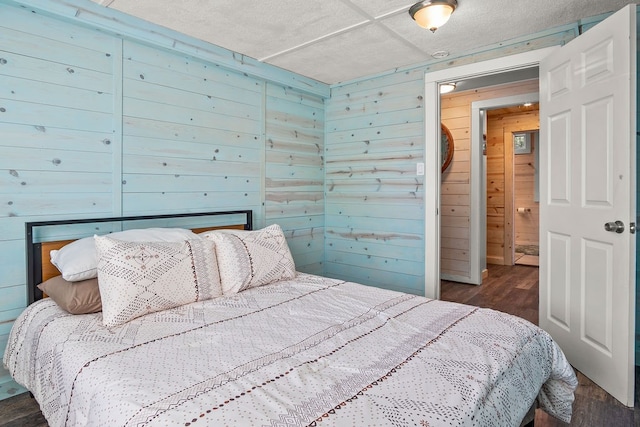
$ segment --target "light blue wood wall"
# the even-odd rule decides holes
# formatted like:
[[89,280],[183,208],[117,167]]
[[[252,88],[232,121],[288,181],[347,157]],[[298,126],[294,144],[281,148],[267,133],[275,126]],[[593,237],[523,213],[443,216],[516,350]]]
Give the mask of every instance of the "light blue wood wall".
[[325,147],[326,175],[326,236],[325,275],[417,294],[424,294],[424,205],[423,176],[416,176],[416,164],[424,161],[424,111],[423,107],[424,71],[418,70],[408,73],[400,73],[333,88],[331,99],[327,102]]
[[[120,143],[114,135],[114,99],[117,90],[114,73],[117,44],[114,38],[81,28],[75,27],[22,10],[0,4],[0,136],[0,201],[0,349],[4,350],[12,322],[26,305],[24,221],[74,217],[101,216],[114,214],[114,187],[120,179],[113,175],[114,155]],[[12,394],[14,385],[8,382],[7,372],[0,369],[0,395]]]
[[324,102],[316,96],[305,95],[281,86],[267,83],[266,98],[266,148],[265,195],[264,199],[266,223],[279,223],[283,228],[296,262],[296,268],[300,271],[315,274],[323,274],[324,244],[324,161],[323,155],[324,141]]
[[261,214],[261,188],[263,141],[263,82],[214,67],[208,64],[126,40],[123,44],[122,113],[122,169],[122,210],[125,215],[146,214],[160,210],[167,212],[219,210],[251,208],[258,214],[258,221],[264,220]]
[[[323,192],[324,107],[322,94],[330,91],[319,83],[305,84],[311,93],[294,88],[303,77],[261,64],[238,65],[238,69],[213,54],[207,61],[207,49],[199,49],[197,58],[177,49],[164,49],[156,43],[138,41],[160,30],[141,21],[134,28],[139,32],[117,37],[109,31],[98,31],[72,19],[48,16],[39,9],[23,8],[10,1],[0,1],[0,279],[0,351],[4,351],[12,322],[26,306],[24,227],[26,221],[238,209],[253,209],[255,228],[277,222],[284,228],[299,271],[323,272],[324,197]],[[21,391],[4,369],[0,369],[0,399]],[[221,56],[220,49],[209,48]]]

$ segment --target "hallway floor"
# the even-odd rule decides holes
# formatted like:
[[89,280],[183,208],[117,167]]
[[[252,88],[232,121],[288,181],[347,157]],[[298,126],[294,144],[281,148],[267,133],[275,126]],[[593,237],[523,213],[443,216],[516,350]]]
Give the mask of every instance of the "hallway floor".
[[539,261],[538,257],[539,253],[539,245],[516,245],[515,249],[514,260],[515,264],[520,265],[539,266]]

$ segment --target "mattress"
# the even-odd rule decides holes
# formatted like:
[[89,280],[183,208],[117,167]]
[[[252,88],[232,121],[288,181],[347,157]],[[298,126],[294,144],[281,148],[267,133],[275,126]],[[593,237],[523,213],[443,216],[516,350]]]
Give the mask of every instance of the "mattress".
[[280,281],[231,295],[149,314],[117,327],[103,327],[102,314],[70,315],[48,298],[31,304],[14,323],[3,361],[13,378],[32,392],[51,426],[232,426],[245,425],[268,426],[518,426],[533,403],[560,420],[569,421],[577,378],[562,352],[546,332],[523,319],[500,312],[406,294],[298,272],[296,279]]

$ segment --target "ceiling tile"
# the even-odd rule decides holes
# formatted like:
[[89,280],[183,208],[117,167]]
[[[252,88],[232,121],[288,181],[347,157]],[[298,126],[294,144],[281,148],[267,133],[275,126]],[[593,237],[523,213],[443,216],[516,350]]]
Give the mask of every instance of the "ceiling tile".
[[403,12],[407,14],[410,7],[417,1],[397,0],[349,0],[356,6],[371,16],[375,18],[391,13],[397,12],[399,13]]
[[320,81],[331,83],[348,80],[389,70],[390,63],[399,66],[408,65],[421,60],[422,55],[415,49],[393,35],[385,28],[377,24],[371,24],[320,42],[297,51],[274,58],[270,63],[291,70],[298,70],[297,72]]
[[147,0],[115,0],[110,7],[180,32],[254,58],[261,59],[357,24],[367,22],[366,18],[340,0],[326,0],[314,2],[313,7],[308,3],[295,0],[264,0],[253,2],[240,2],[233,0],[175,0],[169,1]]

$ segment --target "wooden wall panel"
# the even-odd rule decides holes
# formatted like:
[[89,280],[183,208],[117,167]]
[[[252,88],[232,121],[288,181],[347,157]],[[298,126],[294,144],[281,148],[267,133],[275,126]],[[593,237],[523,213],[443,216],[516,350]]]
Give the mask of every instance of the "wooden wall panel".
[[[137,42],[133,37],[112,36],[0,2],[0,151],[0,284],[0,347],[3,352],[11,325],[26,305],[24,245],[24,222],[68,218],[188,212],[230,209],[253,209],[255,228],[276,222],[282,225],[299,269],[322,274],[324,266],[324,103],[320,95],[311,95],[224,68],[210,62]],[[0,368],[0,399],[23,390]]]
[[[112,38],[79,27],[65,33],[64,26],[43,17],[0,4],[0,135],[0,177],[0,230],[0,351],[4,351],[10,327],[17,315],[26,307],[24,222],[30,220],[111,215],[112,211],[112,155],[115,144],[111,141],[113,128],[114,58],[116,47]],[[0,399],[23,389],[12,383],[5,369],[0,369]]]
[[[123,197],[123,213],[127,215],[144,214],[157,211],[160,206],[166,212],[251,208],[256,210],[256,220],[261,222],[262,154],[262,84],[250,78],[241,79],[216,67],[125,40],[123,47],[123,146],[122,151]],[[159,122],[164,125],[163,131],[153,130],[145,131]],[[148,126],[133,128],[132,124],[143,120]],[[189,185],[194,181],[198,182],[195,188]],[[130,181],[138,185],[128,187]],[[238,94],[231,100],[234,91]],[[232,135],[243,135],[239,139]]]
[[[469,193],[470,159],[471,105],[474,102],[520,94],[533,93],[538,91],[537,79],[447,94],[441,97],[441,113],[442,123],[451,131],[455,144],[455,149],[452,163],[442,175],[441,200],[441,225],[448,228],[441,233],[441,274],[445,277],[462,279],[471,277],[470,266],[469,219],[470,211],[478,208],[471,205]],[[497,225],[496,218],[504,218],[504,163],[502,137],[494,139],[488,134],[487,147],[487,186],[488,190],[487,209],[487,262],[503,261],[489,257],[498,250],[503,250],[504,238],[497,241],[495,235],[504,235],[503,226]],[[453,221],[452,217],[464,216],[468,221]]]
[[378,79],[375,85],[365,81],[341,87],[334,91],[326,106],[327,126],[325,155],[326,171],[326,274],[333,277],[418,294],[424,294],[424,201],[423,176],[416,176],[416,163],[424,161],[424,145],[423,77],[419,72]]
[[323,100],[268,83],[266,87],[265,156],[266,171],[265,190],[265,219],[267,224],[278,223],[283,229],[292,250],[297,270],[315,274],[322,274],[324,270],[324,131],[325,124]]

